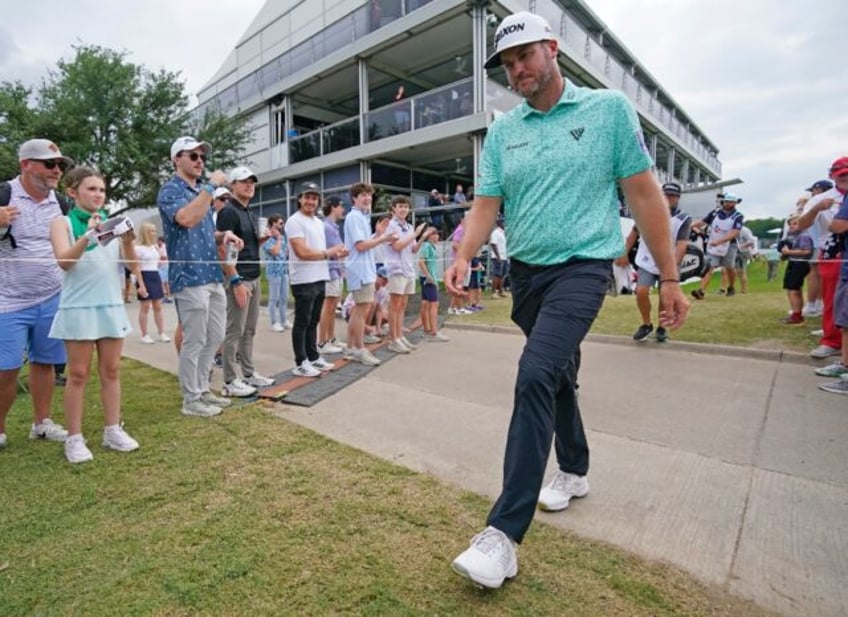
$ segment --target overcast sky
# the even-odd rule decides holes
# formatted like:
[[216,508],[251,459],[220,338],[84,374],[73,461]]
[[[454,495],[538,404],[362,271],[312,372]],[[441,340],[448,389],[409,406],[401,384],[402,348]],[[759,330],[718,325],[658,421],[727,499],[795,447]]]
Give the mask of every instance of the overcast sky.
[[[747,217],[784,216],[809,184],[824,177],[831,160],[848,153],[848,114],[836,114],[848,97],[848,37],[840,26],[846,7],[843,0],[822,0],[814,5],[800,0],[590,0],[589,5],[719,148],[725,179],[740,177],[745,183],[734,188],[744,199],[740,208]],[[162,67],[182,73],[189,91],[194,93],[212,76],[259,10],[265,0],[206,0],[202,3],[155,0],[103,2],[99,0],[40,0],[31,5],[14,0],[0,0],[0,80],[18,79],[35,86],[60,57],[70,57],[74,43],[95,44],[128,51],[130,60],[156,70]]]

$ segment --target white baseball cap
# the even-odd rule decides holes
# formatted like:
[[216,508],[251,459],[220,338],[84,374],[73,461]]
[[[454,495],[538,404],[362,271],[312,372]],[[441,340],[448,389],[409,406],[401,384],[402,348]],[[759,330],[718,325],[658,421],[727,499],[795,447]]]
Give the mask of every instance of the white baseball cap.
[[194,150],[199,147],[203,148],[204,154],[208,154],[211,150],[211,145],[207,142],[203,141],[199,141],[193,137],[189,136],[182,136],[173,142],[170,152],[172,160],[176,158],[179,153],[183,151],[189,151]]
[[240,166],[235,168],[230,172],[229,177],[229,182],[243,181],[252,178],[255,182],[259,182],[257,177],[248,167]]
[[230,190],[225,187],[219,187],[214,190],[213,195],[213,199],[218,199],[225,196],[230,196],[231,194]]
[[547,21],[538,15],[523,11],[511,15],[504,19],[498,27],[495,34],[495,52],[485,61],[484,68],[488,69],[497,67],[501,65],[500,53],[509,48],[545,40],[552,40],[556,38]]
[[64,161],[69,167],[74,165],[73,159],[62,155],[58,147],[54,142],[46,139],[32,139],[23,143],[19,148],[18,157],[19,161],[30,160],[43,160],[60,159]]

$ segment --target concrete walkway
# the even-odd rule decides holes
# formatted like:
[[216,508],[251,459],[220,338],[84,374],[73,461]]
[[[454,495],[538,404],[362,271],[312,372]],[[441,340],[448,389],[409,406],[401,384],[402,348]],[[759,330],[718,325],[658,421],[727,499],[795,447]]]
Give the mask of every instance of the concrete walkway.
[[[701,580],[789,616],[848,616],[848,398],[818,391],[811,361],[774,352],[729,352],[682,344],[633,343],[623,339],[614,345],[597,338],[584,344],[581,377],[581,403],[592,454],[591,495],[559,514],[538,513],[539,520],[687,570]],[[343,391],[308,409],[279,404],[279,416],[378,456],[494,499],[499,492],[505,434],[511,410],[512,388],[523,337],[507,330],[489,331],[449,329],[450,344],[422,344],[417,352],[388,362]],[[263,317],[256,340],[255,366],[268,376],[293,367],[290,334],[273,333]],[[125,355],[176,373],[176,357],[171,344],[142,345],[134,333],[126,342]],[[168,332],[174,331],[175,311],[167,307]],[[127,306],[134,322],[137,304]],[[445,555],[445,567],[454,555]]]

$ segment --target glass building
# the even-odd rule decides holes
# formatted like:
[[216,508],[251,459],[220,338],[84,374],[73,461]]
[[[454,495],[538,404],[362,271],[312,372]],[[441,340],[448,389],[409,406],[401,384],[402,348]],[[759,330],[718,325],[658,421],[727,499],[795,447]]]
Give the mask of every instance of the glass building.
[[722,177],[717,147],[582,0],[268,0],[221,67],[198,94],[198,115],[211,107],[227,114],[242,114],[248,119],[254,137],[244,156],[260,180],[255,203],[265,214],[294,212],[297,188],[304,180],[319,183],[326,196],[338,195],[349,205],[348,188],[357,181],[371,182],[384,194],[410,194],[417,209],[425,207],[432,188],[451,196],[457,184],[473,185],[479,154],[488,127],[497,116],[518,104],[501,67],[487,72],[483,67],[498,22],[512,12],[527,10],[545,17],[558,37],[561,71],[574,83],[595,88],[614,88],[623,91],[636,106],[660,181],[675,180],[690,188],[712,184]]

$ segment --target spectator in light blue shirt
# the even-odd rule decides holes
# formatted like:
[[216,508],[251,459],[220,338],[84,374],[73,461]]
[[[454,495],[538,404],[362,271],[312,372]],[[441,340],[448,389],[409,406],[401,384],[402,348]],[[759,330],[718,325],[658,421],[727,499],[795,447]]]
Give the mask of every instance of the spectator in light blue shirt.
[[355,304],[350,313],[347,335],[347,358],[371,366],[379,365],[380,361],[364,346],[365,319],[369,306],[374,302],[376,273],[376,266],[372,249],[380,244],[396,240],[397,236],[392,234],[374,235],[371,230],[370,215],[374,190],[372,186],[362,183],[357,183],[351,189],[353,207],[345,218],[344,229],[344,241],[349,253],[345,268],[347,283]]

